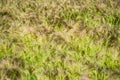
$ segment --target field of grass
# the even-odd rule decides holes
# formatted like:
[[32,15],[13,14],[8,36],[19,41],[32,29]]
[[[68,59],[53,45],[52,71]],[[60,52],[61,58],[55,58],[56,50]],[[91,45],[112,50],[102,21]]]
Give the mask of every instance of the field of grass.
[[120,0],[0,0],[0,80],[120,80]]

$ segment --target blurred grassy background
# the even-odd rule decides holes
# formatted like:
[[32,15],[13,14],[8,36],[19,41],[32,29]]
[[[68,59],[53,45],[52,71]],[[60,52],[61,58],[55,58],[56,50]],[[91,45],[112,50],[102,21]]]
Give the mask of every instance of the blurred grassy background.
[[120,0],[0,0],[0,80],[120,80]]

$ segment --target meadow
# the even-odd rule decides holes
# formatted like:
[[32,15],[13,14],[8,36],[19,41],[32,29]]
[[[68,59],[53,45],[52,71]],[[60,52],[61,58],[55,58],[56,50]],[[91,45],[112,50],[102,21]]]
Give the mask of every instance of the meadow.
[[120,80],[120,0],[0,0],[0,80]]

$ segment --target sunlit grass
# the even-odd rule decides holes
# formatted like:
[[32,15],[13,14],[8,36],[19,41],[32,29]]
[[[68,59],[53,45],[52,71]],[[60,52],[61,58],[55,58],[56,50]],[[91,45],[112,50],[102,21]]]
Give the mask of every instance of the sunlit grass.
[[1,0],[0,3],[0,80],[119,80],[120,78],[120,20],[120,10],[119,0],[110,0],[106,1],[102,0],[101,1],[97,0],[76,0],[78,1],[72,0],[26,0]]

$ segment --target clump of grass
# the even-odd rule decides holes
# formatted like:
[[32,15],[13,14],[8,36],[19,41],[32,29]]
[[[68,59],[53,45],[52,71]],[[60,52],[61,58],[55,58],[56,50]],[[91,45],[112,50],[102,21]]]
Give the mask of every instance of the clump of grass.
[[0,65],[0,76],[1,80],[6,80],[4,79],[8,80],[6,79],[18,80],[16,79],[20,78],[21,74],[21,69],[23,69],[25,65],[23,60],[19,58],[5,58],[7,59],[2,59],[0,63],[1,67]]

